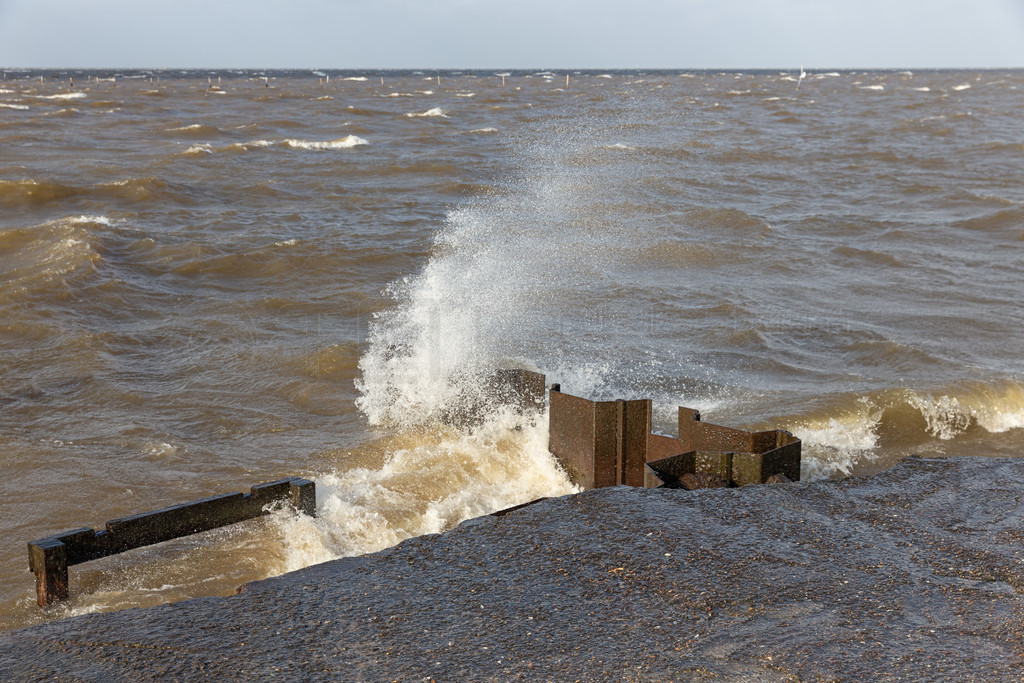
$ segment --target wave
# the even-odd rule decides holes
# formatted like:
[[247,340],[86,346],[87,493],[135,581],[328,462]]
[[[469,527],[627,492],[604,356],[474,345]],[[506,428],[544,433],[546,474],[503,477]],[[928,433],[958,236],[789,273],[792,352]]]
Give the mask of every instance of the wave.
[[142,202],[158,198],[187,203],[191,202],[191,190],[184,186],[173,184],[158,178],[130,178],[120,181],[110,182],[92,186],[80,186],[32,179],[11,181],[7,180],[0,180],[0,206],[17,206],[21,205],[40,206],[75,198],[94,198],[106,200],[126,200],[132,202]]
[[484,127],[486,128],[473,129],[467,132],[473,134],[496,133],[500,132],[496,128],[492,127]]
[[208,136],[221,135],[222,131],[215,126],[204,124],[192,124],[168,129],[168,132],[173,132],[186,133],[189,135],[198,137],[203,136]]
[[432,117],[449,118],[445,111],[438,107],[436,107],[420,113],[407,113],[406,117]]
[[964,220],[956,223],[959,227],[969,230],[988,232],[996,232],[1008,230],[1018,230],[1024,223],[1024,207],[1018,206],[988,213],[984,215]]
[[0,103],[0,107],[9,109],[18,110],[28,110],[31,108],[27,105],[17,104],[4,103]]
[[214,151],[211,145],[207,144],[193,144],[189,148],[180,154],[186,156],[196,156],[212,154]]
[[449,530],[462,521],[542,497],[568,494],[575,490],[547,452],[547,420],[523,424],[520,416],[510,414],[471,434],[449,431],[421,431],[386,437],[353,452],[322,453],[323,460],[335,459],[346,466],[317,478],[318,515],[316,519],[286,512],[271,515],[270,522],[280,530],[284,546],[276,568],[282,573],[336,558],[376,552],[412,537]]
[[284,140],[283,144],[289,147],[297,149],[316,150],[327,150],[348,149],[356,146],[368,144],[366,140],[354,135],[345,136],[347,137],[328,141],[314,141],[291,139]]
[[113,223],[105,216],[80,215],[61,218],[38,225],[0,230],[0,300],[48,289],[54,285],[64,290],[68,288],[67,278],[77,273],[91,271],[95,263],[101,259],[95,237],[89,229],[108,227]]
[[37,99],[50,100],[56,100],[60,101],[81,99],[87,97],[86,92],[71,92],[67,93],[63,93],[51,95],[41,95],[33,96]]
[[280,140],[255,139],[242,143],[235,143],[219,148],[215,148],[208,144],[194,145],[181,154],[191,156],[199,156],[209,154],[228,152],[249,152],[257,150],[272,148],[281,148],[302,150],[323,151],[350,149],[357,146],[369,144],[367,140],[355,135],[349,135],[343,138],[324,141],[291,138]]
[[997,434],[1024,428],[1024,382],[1012,378],[987,382],[970,381],[939,389],[890,389],[870,394],[831,397],[826,404],[808,414],[780,418],[778,424],[803,440],[805,448],[805,466],[809,479],[849,474],[860,464],[883,457],[883,452],[909,452],[927,447],[930,442],[947,443],[970,438],[974,432]]

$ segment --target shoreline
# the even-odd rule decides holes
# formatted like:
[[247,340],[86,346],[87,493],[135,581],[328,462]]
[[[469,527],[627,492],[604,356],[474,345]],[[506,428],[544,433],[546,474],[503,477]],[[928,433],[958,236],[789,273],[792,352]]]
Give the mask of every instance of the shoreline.
[[472,519],[443,534],[416,537],[376,554],[337,560],[247,585],[237,596],[189,600],[157,607],[75,617],[0,635],[0,669],[6,680],[78,679],[271,678],[378,680],[666,680],[707,677],[750,680],[1018,680],[1024,663],[1024,570],[1019,543],[1024,537],[1024,459],[913,457],[882,473],[862,478],[696,491],[611,487],[545,500],[505,514]]

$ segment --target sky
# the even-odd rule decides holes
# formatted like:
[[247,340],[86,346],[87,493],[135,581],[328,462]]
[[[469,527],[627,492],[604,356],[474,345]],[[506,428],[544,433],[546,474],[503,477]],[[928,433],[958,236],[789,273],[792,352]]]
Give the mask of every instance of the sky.
[[412,68],[798,68],[971,68],[1024,67],[1024,0],[157,0],[0,0],[0,67],[13,68]]

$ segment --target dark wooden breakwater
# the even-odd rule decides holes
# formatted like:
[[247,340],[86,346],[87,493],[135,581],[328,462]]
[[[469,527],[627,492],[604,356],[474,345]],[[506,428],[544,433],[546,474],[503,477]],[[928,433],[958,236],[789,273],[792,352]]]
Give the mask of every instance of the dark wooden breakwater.
[[29,568],[36,574],[37,603],[43,607],[69,598],[68,567],[134,549],[221,527],[268,514],[268,507],[277,502],[286,502],[307,515],[316,516],[315,483],[309,480],[295,477],[250,487],[250,493],[233,492],[105,522],[105,529],[98,531],[90,527],[79,528],[28,542]]
[[[651,399],[594,401],[562,392],[560,384],[552,384],[548,394],[549,420],[549,450],[565,469],[571,480],[584,489],[621,485],[644,487],[694,488],[712,486],[740,486],[778,481],[798,481],[800,477],[801,441],[788,432],[779,430],[751,432],[703,422],[698,411],[683,406],[678,409],[678,438],[652,433],[652,403]],[[519,405],[542,404],[545,375],[524,370],[503,370],[500,386],[518,388],[526,398]]]
[[[698,411],[680,406],[678,417],[678,438],[652,433],[652,403],[651,399],[595,401],[561,392],[560,384],[552,384],[545,401],[546,381],[544,374],[518,369],[502,369],[489,376],[479,398],[453,408],[445,417],[450,422],[466,425],[477,424],[493,405],[508,405],[524,412],[543,410],[546,402],[549,413],[549,449],[574,483],[585,489],[622,485],[650,488],[708,488],[800,480],[801,441],[783,430],[750,432],[703,422]],[[106,522],[106,529],[79,528],[29,542],[29,567],[35,573],[38,605],[43,606],[68,599],[68,566],[247,520],[267,513],[267,506],[278,501],[290,502],[297,510],[314,517],[316,513],[315,483],[298,477],[252,486],[250,494],[230,493]],[[531,503],[493,513],[499,515]]]

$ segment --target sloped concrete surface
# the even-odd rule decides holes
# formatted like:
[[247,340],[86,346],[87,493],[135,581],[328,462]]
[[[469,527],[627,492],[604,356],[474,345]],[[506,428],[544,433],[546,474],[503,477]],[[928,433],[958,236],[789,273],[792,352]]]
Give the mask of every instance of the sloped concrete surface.
[[977,458],[939,460],[912,459],[871,478],[691,491],[614,487],[541,502],[503,516],[474,519],[445,534],[413,539],[375,555],[335,561],[250,585],[235,597],[194,600],[155,608],[85,616],[0,635],[0,680],[353,680],[358,681],[667,680],[820,681],[909,680],[1020,681],[1024,673],[1024,460]]

